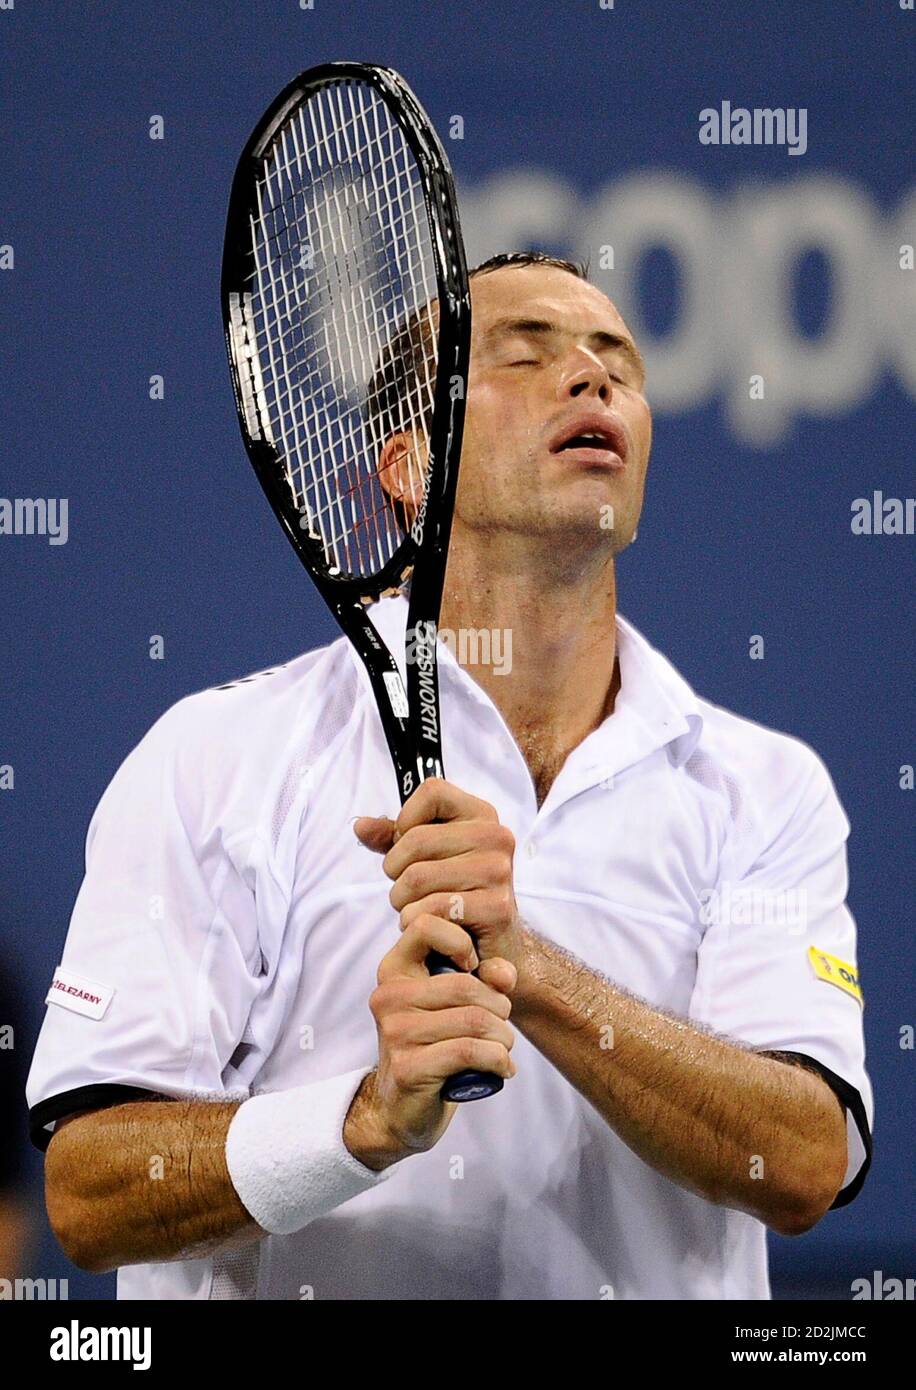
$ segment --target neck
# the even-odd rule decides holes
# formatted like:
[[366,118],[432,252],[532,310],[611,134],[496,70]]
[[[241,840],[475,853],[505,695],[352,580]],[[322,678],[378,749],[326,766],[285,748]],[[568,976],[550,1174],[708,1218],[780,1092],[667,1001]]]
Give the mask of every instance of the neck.
[[450,552],[439,627],[454,633],[453,650],[456,659],[491,698],[508,725],[532,773],[538,797],[541,802],[569,753],[612,712],[619,683],[616,667],[616,583],[612,556],[590,560],[570,545],[576,562],[564,563],[564,556],[527,557],[503,553],[498,543],[486,546],[486,554],[455,545]]

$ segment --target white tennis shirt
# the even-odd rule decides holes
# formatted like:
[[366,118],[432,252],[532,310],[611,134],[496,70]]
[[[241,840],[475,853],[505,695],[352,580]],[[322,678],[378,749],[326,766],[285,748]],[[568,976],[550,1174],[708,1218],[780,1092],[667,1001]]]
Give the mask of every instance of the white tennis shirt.
[[[344,639],[273,670],[181,700],[159,720],[125,761],[102,798],[88,830],[86,870],[27,1084],[35,1143],[46,1148],[55,1121],[76,1109],[146,1096],[232,1098],[298,1087],[374,1065],[377,1033],[367,1004],[379,961],[400,935],[380,857],[358,843],[351,825],[357,815],[398,814],[396,783],[367,676]],[[617,618],[621,687],[614,712],[571,753],[539,810],[527,766],[496,706],[440,643],[445,769],[449,780],[491,803],[516,836],[515,891],[523,920],[644,1001],[759,1049],[790,1051],[811,1059],[847,1106],[849,1160],[840,1206],[857,1194],[869,1162],[872,1108],[855,971],[855,925],[845,904],[847,820],[823,763],[807,745],[703,701],[632,625]],[[769,1296],[764,1225],[746,1214],[708,1203],[661,1176],[629,1150],[578,1091],[519,1033],[515,1076],[498,1096],[461,1107],[438,1146],[366,1178],[365,1189],[291,1236],[271,1236],[234,1255],[122,1268],[119,1298],[752,1299]],[[375,605],[372,618],[402,667],[407,602],[398,596]]]

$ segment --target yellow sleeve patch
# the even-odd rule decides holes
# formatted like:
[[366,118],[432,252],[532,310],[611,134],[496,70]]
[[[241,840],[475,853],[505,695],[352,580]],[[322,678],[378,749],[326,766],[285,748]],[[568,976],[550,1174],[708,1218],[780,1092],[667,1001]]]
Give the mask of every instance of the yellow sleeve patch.
[[843,990],[857,1000],[859,1004],[864,1006],[864,1000],[859,980],[857,967],[815,947],[811,946],[808,952],[809,960],[817,977]]

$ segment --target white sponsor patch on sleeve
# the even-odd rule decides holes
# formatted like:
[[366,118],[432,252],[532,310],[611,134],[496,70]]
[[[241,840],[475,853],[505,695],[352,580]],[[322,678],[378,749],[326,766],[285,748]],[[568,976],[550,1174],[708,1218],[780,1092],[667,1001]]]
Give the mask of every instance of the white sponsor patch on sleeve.
[[84,977],[78,976],[58,966],[55,972],[49,992],[45,1000],[46,1004],[55,1004],[89,1018],[96,1020],[102,1019],[113,997],[115,990]]

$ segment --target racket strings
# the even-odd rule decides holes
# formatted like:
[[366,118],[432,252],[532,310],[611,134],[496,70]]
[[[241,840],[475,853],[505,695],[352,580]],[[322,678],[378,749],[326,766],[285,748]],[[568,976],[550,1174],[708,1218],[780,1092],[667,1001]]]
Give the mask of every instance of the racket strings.
[[[265,309],[259,306],[254,308],[252,316],[259,331],[259,340],[263,346],[269,342],[272,347],[283,354],[289,367],[309,372],[308,350],[315,322],[320,321],[323,312],[319,309],[311,313],[303,312],[277,327],[276,335],[272,333],[270,313]],[[360,287],[363,300],[372,302],[372,285],[370,276],[367,284]],[[419,253],[419,240],[414,247],[409,244],[407,249],[415,254]],[[409,380],[405,385],[405,390],[412,390]]]
[[[251,265],[244,282],[245,317],[257,364],[259,414],[265,434],[282,455],[300,526],[319,541],[332,572],[365,578],[381,570],[400,546],[423,492],[436,371],[435,274],[429,221],[417,164],[386,104],[369,85],[347,79],[319,89],[289,115],[265,152],[250,219]],[[407,436],[388,472],[388,487],[383,486],[380,458],[384,444],[394,433]]]
[[[278,198],[273,206],[278,208],[289,203],[295,206],[297,200],[303,203],[302,212],[271,233],[265,234],[263,241],[268,244],[277,239],[300,219],[306,217],[306,210],[302,190],[290,182],[290,196],[288,200]],[[392,168],[387,179],[377,179],[378,191],[384,193],[396,186],[398,182],[413,183],[416,192],[421,194],[421,185],[416,170],[409,167],[401,171]],[[289,178],[292,163],[292,156],[286,155],[283,163],[274,165],[273,175],[276,177],[286,173]],[[398,215],[398,210],[393,208],[390,215],[395,219]],[[301,168],[301,157],[296,155],[297,168]],[[248,278],[254,278],[254,272]]]

